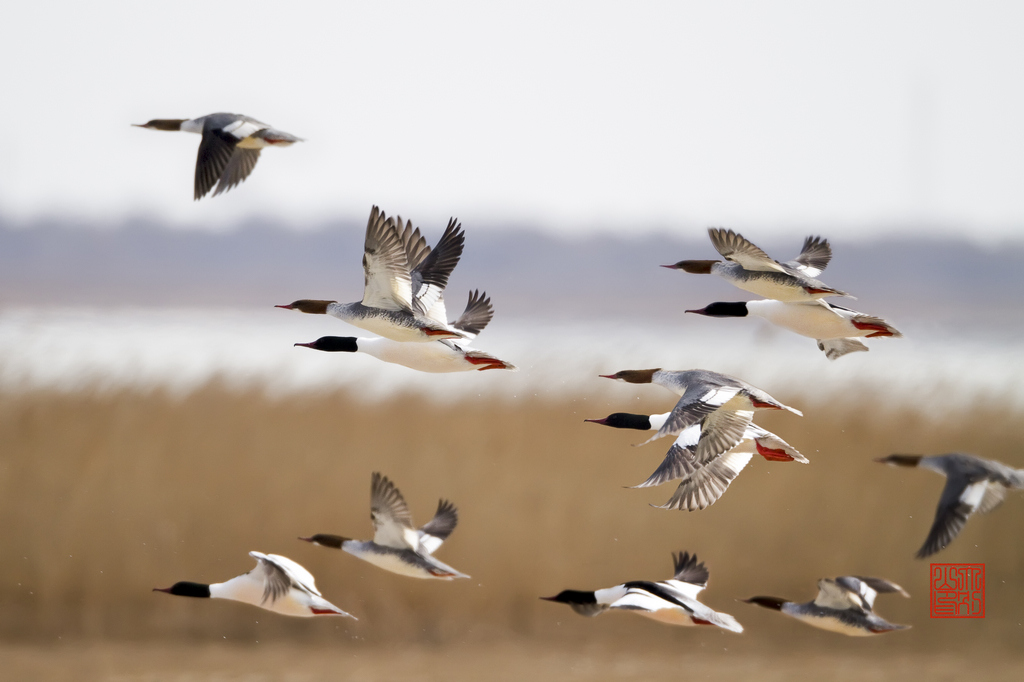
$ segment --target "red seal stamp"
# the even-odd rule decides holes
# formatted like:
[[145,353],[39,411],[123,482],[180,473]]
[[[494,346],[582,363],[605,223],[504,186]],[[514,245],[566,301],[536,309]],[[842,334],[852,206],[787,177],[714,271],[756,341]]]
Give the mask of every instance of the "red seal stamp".
[[932,618],[985,618],[985,564],[934,564],[930,565],[930,614]]

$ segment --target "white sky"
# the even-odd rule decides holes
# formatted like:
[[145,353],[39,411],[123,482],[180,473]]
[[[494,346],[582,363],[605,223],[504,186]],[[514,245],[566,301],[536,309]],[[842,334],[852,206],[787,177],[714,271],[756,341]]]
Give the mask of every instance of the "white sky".
[[[441,225],[454,213],[467,224],[517,223],[575,232],[613,228],[691,230],[709,225],[826,232],[936,225],[984,239],[1024,236],[1024,4],[994,2],[588,2],[314,3],[249,1],[244,3],[8,2],[0,26],[0,217],[22,221],[58,215],[104,221],[140,215],[175,224],[224,226],[255,215],[294,222],[366,215],[372,203],[426,225]],[[289,148],[267,150],[249,181],[223,196],[191,201],[198,136],[130,128],[152,118],[193,117],[218,111],[244,112],[309,141]]]

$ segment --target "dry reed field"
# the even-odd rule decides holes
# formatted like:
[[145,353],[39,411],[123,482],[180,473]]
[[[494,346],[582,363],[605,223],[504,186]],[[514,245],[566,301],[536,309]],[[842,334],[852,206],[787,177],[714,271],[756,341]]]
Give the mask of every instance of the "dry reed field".
[[[579,398],[555,402],[521,397],[436,404],[421,396],[398,396],[370,405],[352,393],[309,393],[274,398],[213,384],[181,398],[154,392],[68,393],[37,391],[0,396],[0,603],[0,654],[9,679],[326,679],[338,671],[337,679],[669,679],[688,669],[695,679],[889,679],[923,671],[938,680],[986,671],[979,679],[1021,679],[1024,597],[1024,550],[1019,541],[1024,501],[1018,493],[990,516],[977,516],[935,561],[986,563],[987,611],[985,620],[931,620],[928,609],[928,564],[913,558],[930,525],[943,480],[929,471],[886,468],[871,459],[892,452],[938,453],[960,449],[1021,467],[1022,415],[997,399],[925,414],[858,391],[846,400],[772,390],[775,396],[804,410],[805,417],[770,413],[757,420],[801,450],[812,463],[770,463],[756,457],[716,505],[696,513],[658,510],[675,486],[627,491],[654,470],[670,444],[668,440],[633,449],[648,435],[582,423],[615,411],[663,412],[672,401],[657,391],[630,391],[596,378],[582,384]],[[397,481],[419,525],[428,520],[441,496],[458,504],[461,523],[437,556],[473,578],[454,582],[418,581],[389,574],[341,552],[300,542],[296,537],[321,532],[369,538],[369,474],[379,470]],[[703,601],[736,617],[747,630],[741,636],[711,628],[672,628],[617,612],[583,619],[564,606],[537,600],[565,588],[595,589],[630,579],[667,579],[673,550],[695,551],[712,573]],[[250,549],[287,555],[310,569],[325,597],[360,619],[290,619],[235,603],[177,598],[150,591],[180,580],[219,582],[251,569]],[[815,594],[817,578],[846,574],[884,576],[904,586],[913,598],[879,597],[878,613],[914,629],[875,638],[851,639],[824,632],[736,600],[763,593],[805,602]]]

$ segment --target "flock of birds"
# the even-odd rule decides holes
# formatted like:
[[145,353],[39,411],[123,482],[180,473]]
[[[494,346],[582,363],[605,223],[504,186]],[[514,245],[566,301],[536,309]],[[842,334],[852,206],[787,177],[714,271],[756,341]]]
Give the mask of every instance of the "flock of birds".
[[[491,321],[494,311],[488,296],[478,290],[470,292],[465,310],[456,321],[448,321],[443,291],[462,254],[466,235],[453,218],[432,250],[412,222],[384,215],[375,205],[368,220],[362,260],[365,278],[363,299],[355,302],[303,299],[276,307],[332,316],[378,335],[372,338],[327,336],[296,345],[327,352],[358,352],[419,371],[444,373],[496,369],[516,371],[516,366],[468,345]],[[707,370],[674,371],[659,369],[623,370],[603,377],[633,384],[657,384],[681,396],[672,411],[654,416],[620,413],[588,421],[612,427],[656,432],[647,442],[669,436],[676,438],[660,466],[639,488],[681,481],[670,499],[660,509],[698,511],[715,503],[756,453],[769,461],[809,463],[807,458],[780,437],[752,423],[755,411],[785,410],[802,417],[802,413],[738,378]],[[685,260],[665,267],[692,273],[717,275],[762,300],[714,303],[688,312],[713,317],[758,317],[814,340],[830,361],[852,352],[869,350],[860,338],[903,336],[886,320],[826,302],[825,298],[851,296],[816,279],[833,256],[827,239],[808,237],[795,260],[780,263],[733,230],[710,228],[710,241],[724,260]],[[417,530],[402,494],[385,475],[372,474],[370,501],[374,540],[361,541],[327,533],[298,538],[323,547],[339,549],[390,572],[414,578],[449,580],[469,577],[433,557],[459,521],[455,504],[442,499],[433,518]],[[567,604],[577,613],[592,617],[610,609],[628,610],[669,625],[713,625],[736,633],[744,630],[732,615],[716,612],[696,599],[707,584],[709,570],[687,551],[674,554],[674,577],[659,582],[638,580],[595,591],[565,590],[546,600]],[[974,512],[990,512],[1002,502],[1008,489],[1024,489],[1024,471],[969,455],[958,453],[934,456],[895,454],[875,460],[890,465],[930,469],[947,477],[932,527],[917,556],[922,559],[946,548]],[[246,116],[220,113],[193,119],[154,119],[139,128],[201,133],[195,176],[195,199],[229,190],[251,175],[263,147],[289,145],[302,140]],[[236,600],[289,616],[352,615],[324,599],[307,569],[284,556],[251,552],[258,566],[224,583],[180,582],[158,591],[180,596]],[[900,586],[879,577],[843,576],[819,580],[816,598],[805,603],[758,595],[744,601],[777,611],[819,628],[853,636],[878,634],[910,627],[887,622],[873,611],[875,596],[889,592],[908,596]]]

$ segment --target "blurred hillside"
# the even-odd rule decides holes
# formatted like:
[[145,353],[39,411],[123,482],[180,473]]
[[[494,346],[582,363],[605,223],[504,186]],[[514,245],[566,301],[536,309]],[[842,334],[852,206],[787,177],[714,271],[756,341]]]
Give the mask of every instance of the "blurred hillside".
[[[364,222],[338,222],[301,232],[278,225],[252,223],[224,233],[176,230],[145,222],[98,230],[97,226],[47,223],[18,229],[0,224],[0,305],[109,305],[216,306],[269,305],[304,298],[355,300],[361,296],[363,281],[360,265]],[[718,300],[740,300],[751,297],[714,277],[672,272],[656,266],[684,259],[717,257],[702,228],[687,237],[645,234],[633,237],[598,235],[575,239],[548,236],[540,231],[467,225],[466,251],[449,284],[450,298],[461,300],[466,290],[480,287],[490,293],[501,315],[542,318],[587,318],[598,316],[659,319],[678,310]],[[903,321],[927,319],[937,323],[1015,331],[1024,323],[1017,311],[1019,294],[1024,288],[1024,246],[1018,242],[988,249],[965,241],[926,241],[896,237],[883,241],[850,240],[830,234],[826,225],[820,232],[831,239],[835,256],[822,280],[859,296],[855,308]],[[797,255],[801,238],[776,239],[740,229],[749,238],[781,261]],[[431,244],[441,235],[443,225],[420,225]]]

